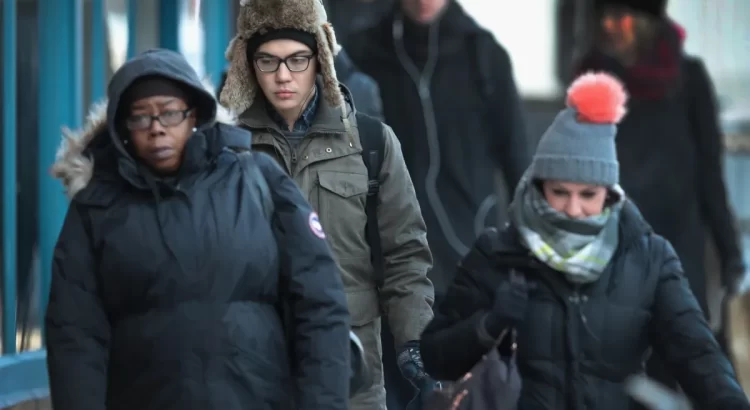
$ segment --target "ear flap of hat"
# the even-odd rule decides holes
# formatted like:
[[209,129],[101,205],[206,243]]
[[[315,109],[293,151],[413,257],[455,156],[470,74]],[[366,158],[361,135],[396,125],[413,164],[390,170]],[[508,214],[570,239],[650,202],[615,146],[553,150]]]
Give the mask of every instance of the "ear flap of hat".
[[230,66],[227,72],[226,82],[221,92],[220,99],[221,104],[238,113],[242,113],[248,109],[252,104],[256,96],[258,85],[252,67],[252,63],[247,60],[247,55],[245,51],[248,42],[244,36],[238,35],[230,43],[226,52],[226,59],[230,62]]
[[323,85],[322,94],[332,106],[337,107],[343,104],[343,98],[339,88],[339,84],[335,70],[334,58],[338,53],[341,48],[337,42],[333,28],[328,22],[321,26],[316,35],[318,46],[318,58]]

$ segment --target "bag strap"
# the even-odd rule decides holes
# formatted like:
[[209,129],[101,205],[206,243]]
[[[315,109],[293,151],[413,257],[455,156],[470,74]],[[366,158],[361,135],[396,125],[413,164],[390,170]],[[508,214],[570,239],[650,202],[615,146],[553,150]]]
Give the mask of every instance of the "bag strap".
[[365,211],[367,220],[365,230],[366,238],[371,250],[371,262],[375,272],[376,284],[381,289],[384,283],[384,263],[377,212],[380,186],[379,177],[382,164],[384,147],[383,125],[380,121],[361,112],[357,112],[356,116],[359,132],[360,143],[363,149],[361,154],[368,173],[368,190],[366,200]]
[[488,42],[487,39],[488,33],[481,32],[472,36],[470,40],[471,44],[469,48],[470,60],[475,64],[475,68],[479,74],[478,79],[478,87],[485,107],[493,107],[492,101],[495,91],[492,79],[493,71],[492,63],[488,60],[489,54],[485,46]]

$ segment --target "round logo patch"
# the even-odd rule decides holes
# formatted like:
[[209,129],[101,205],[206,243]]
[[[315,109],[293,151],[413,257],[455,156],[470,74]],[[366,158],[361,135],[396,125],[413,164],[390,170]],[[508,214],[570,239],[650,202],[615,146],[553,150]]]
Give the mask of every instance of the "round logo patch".
[[311,212],[309,218],[309,226],[312,232],[318,237],[324,240],[326,236],[323,230],[322,225],[316,212]]

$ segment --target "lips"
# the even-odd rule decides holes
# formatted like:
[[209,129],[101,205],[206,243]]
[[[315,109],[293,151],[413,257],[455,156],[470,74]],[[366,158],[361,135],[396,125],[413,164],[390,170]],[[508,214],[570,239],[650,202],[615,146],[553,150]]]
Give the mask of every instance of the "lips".
[[174,155],[175,151],[173,148],[167,147],[161,147],[159,148],[155,148],[149,151],[151,157],[156,160],[165,160],[170,158]]
[[286,99],[291,98],[294,94],[293,92],[289,91],[279,91],[275,93],[276,96],[282,99]]

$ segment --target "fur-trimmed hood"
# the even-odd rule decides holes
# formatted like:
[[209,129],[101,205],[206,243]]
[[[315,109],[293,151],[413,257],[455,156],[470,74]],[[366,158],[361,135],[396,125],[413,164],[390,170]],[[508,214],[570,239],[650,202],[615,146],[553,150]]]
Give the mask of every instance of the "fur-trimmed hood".
[[323,81],[322,96],[334,107],[343,106],[344,100],[339,90],[334,63],[334,58],[341,48],[337,42],[333,28],[327,20],[327,15],[321,0],[241,0],[237,21],[237,35],[227,47],[226,57],[230,64],[225,85],[222,89],[220,99],[223,104],[239,114],[244,113],[255,101],[259,87],[251,64],[248,60],[246,51],[248,40],[259,33],[270,30],[288,28],[298,29],[315,35],[318,47],[318,56],[320,75]]
[[204,122],[202,128],[218,122],[232,125],[236,123],[234,114],[217,103],[214,97],[215,93],[213,85],[207,80],[201,81],[197,74],[182,56],[174,52],[166,50],[150,50],[129,61],[116,72],[109,85],[107,100],[92,105],[82,128],[75,130],[64,128],[61,144],[57,153],[56,160],[51,169],[52,175],[62,182],[69,200],[87,186],[94,173],[94,156],[90,149],[95,140],[114,145],[120,155],[130,160],[124,162],[134,162],[124,147],[115,129],[114,120],[120,98],[129,85],[141,77],[149,75],[161,75],[189,86],[194,90],[198,101],[196,105],[205,112],[199,114]]

